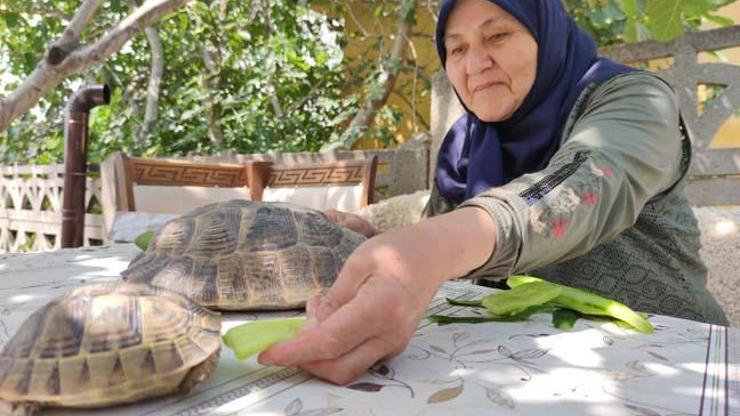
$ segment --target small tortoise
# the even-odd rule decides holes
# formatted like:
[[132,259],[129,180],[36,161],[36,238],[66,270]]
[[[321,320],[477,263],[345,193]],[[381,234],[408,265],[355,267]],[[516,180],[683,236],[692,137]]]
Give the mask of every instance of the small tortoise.
[[319,211],[285,203],[256,202],[244,200],[232,200],[202,207],[168,222],[157,236],[153,238],[145,253],[135,259],[122,274],[127,281],[148,283],[181,292],[204,307],[223,310],[255,310],[302,308],[310,297],[331,286],[348,256],[365,240],[364,236],[337,225]]
[[178,293],[144,284],[120,283],[116,284],[95,284],[76,289],[52,301],[31,315],[22,325],[0,354],[0,408],[14,415],[31,415],[41,406],[87,408],[108,406],[176,392],[185,393],[197,383],[207,378],[216,366],[220,349],[221,316],[200,306]]

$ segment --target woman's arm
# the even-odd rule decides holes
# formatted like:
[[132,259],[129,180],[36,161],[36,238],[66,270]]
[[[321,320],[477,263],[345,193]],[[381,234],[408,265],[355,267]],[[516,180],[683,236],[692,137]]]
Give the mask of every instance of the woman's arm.
[[475,207],[468,207],[422,221],[407,228],[380,234],[362,244],[348,259],[334,284],[324,296],[310,301],[307,310],[309,318],[306,328],[295,339],[275,345],[260,356],[260,363],[287,366],[298,366],[313,374],[338,384],[345,384],[355,378],[380,359],[399,354],[406,346],[413,335],[433,296],[444,281],[466,274],[484,263],[495,246],[496,225],[485,211]]
[[502,187],[493,189],[465,202],[462,206],[477,206],[486,210],[498,223],[498,245],[486,265],[472,273],[471,277],[500,277],[527,271],[582,255],[601,242],[613,237],[634,224],[645,204],[680,179],[682,148],[677,105],[674,93],[664,82],[646,73],[633,73],[613,79],[598,87],[586,103],[583,112],[573,125],[563,145],[543,171],[523,176]]

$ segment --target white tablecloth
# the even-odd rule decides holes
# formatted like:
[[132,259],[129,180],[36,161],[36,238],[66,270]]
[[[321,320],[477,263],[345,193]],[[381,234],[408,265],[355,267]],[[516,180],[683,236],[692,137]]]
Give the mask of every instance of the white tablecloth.
[[[466,415],[470,414],[555,415],[740,415],[740,330],[662,316],[651,317],[657,333],[645,336],[612,325],[580,320],[572,331],[563,331],[552,328],[549,314],[538,314],[529,321],[513,323],[494,323],[438,326],[422,322],[410,346],[401,356],[379,365],[348,386],[335,386],[316,379],[294,368],[272,368],[260,366],[255,360],[237,361],[225,347],[213,376],[186,396],[167,397],[136,404],[86,412],[75,410],[46,410],[42,414],[54,415],[100,414],[121,415],[273,415],[300,416],[343,415]],[[0,344],[6,343],[27,316],[52,298],[83,284],[102,281],[115,281],[137,251],[134,245],[116,245],[108,247],[57,251],[52,253],[0,256]],[[473,299],[489,293],[489,289],[460,282],[450,282],[441,289],[428,311],[443,314],[471,314],[472,309],[449,306],[443,298]],[[286,314],[226,314],[223,331],[244,321]]]

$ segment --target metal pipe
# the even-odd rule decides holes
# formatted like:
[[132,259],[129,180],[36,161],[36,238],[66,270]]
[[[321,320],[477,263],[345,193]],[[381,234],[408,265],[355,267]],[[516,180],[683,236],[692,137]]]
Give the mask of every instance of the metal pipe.
[[88,135],[88,127],[89,111],[93,108],[100,105],[109,104],[111,93],[108,85],[95,85],[82,88],[71,96],[67,104],[65,114],[64,176],[62,216],[62,225],[61,248],[79,247],[83,245],[87,164]]

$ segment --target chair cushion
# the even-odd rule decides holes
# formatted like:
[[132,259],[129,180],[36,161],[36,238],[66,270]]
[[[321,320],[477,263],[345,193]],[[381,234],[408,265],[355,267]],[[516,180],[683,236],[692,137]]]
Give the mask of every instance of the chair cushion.
[[249,189],[245,187],[241,188],[225,188],[190,186],[168,186],[137,185],[133,187],[135,206],[137,211],[152,213],[183,214],[203,205],[235,199],[250,199]]
[[321,187],[279,187],[275,188],[269,187],[265,188],[262,198],[263,201],[275,201],[292,203],[319,210],[334,209],[342,211],[356,213],[361,209],[361,202],[363,189],[359,186],[323,186]]

